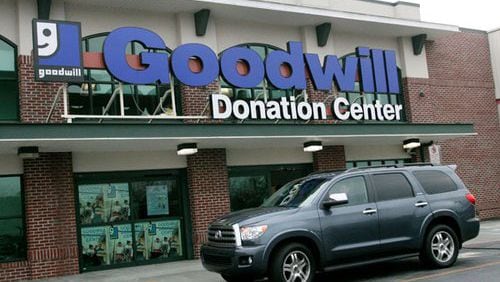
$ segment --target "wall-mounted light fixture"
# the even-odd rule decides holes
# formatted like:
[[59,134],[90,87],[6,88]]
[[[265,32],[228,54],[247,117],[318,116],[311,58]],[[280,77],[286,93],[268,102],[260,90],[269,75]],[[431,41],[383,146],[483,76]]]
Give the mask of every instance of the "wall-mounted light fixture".
[[404,140],[403,143],[403,149],[407,150],[411,150],[417,148],[421,146],[420,140],[417,138],[409,138],[411,139]]
[[183,144],[179,144],[177,147],[177,155],[190,155],[194,154],[198,152],[197,145],[196,143],[185,143]]
[[319,141],[310,141],[304,143],[303,148],[304,152],[314,152],[321,151],[323,148],[322,143]]
[[39,157],[39,148],[35,146],[31,146],[29,147],[19,147],[17,152],[18,156],[22,159],[35,159]]

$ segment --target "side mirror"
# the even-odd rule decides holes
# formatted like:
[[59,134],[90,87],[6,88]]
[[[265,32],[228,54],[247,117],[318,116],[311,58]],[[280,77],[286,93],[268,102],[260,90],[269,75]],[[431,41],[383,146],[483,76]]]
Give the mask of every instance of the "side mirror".
[[329,209],[330,207],[338,205],[347,204],[348,202],[348,198],[346,193],[334,193],[329,195],[329,199],[324,201],[322,204],[323,208]]

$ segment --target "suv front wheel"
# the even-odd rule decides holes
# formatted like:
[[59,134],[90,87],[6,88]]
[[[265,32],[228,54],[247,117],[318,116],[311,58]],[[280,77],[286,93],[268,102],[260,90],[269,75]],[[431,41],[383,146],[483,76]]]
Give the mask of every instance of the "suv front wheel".
[[420,255],[420,260],[427,265],[434,268],[444,268],[452,266],[457,260],[459,249],[459,243],[455,231],[447,225],[438,225],[433,227],[427,235]]
[[314,257],[311,251],[304,245],[297,243],[291,243],[279,249],[275,256],[273,256],[269,275],[270,281],[295,282],[309,282],[314,280],[316,268]]

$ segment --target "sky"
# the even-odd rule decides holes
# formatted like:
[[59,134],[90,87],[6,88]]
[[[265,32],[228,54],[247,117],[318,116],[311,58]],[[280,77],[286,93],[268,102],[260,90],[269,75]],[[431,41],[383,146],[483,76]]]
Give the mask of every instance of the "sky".
[[[432,22],[456,25],[460,27],[489,31],[500,28],[500,0],[402,0],[405,2],[419,3],[421,8],[421,17],[422,21]],[[385,0],[388,2],[398,2],[395,0]]]

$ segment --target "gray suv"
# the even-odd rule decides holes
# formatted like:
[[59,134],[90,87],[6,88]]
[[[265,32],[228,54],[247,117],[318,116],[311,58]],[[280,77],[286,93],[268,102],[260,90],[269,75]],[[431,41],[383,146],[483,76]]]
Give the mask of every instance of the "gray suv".
[[215,221],[208,228],[208,242],[201,247],[201,261],[207,270],[220,273],[225,280],[232,281],[250,280],[267,276],[272,281],[313,281],[316,272],[415,256],[419,256],[421,261],[430,267],[442,268],[454,265],[463,242],[478,236],[480,223],[475,210],[475,199],[454,171],[455,166],[435,166],[428,164],[410,164],[378,167],[354,168],[349,170],[317,173],[291,182],[285,185],[264,202],[261,207],[231,213]]

